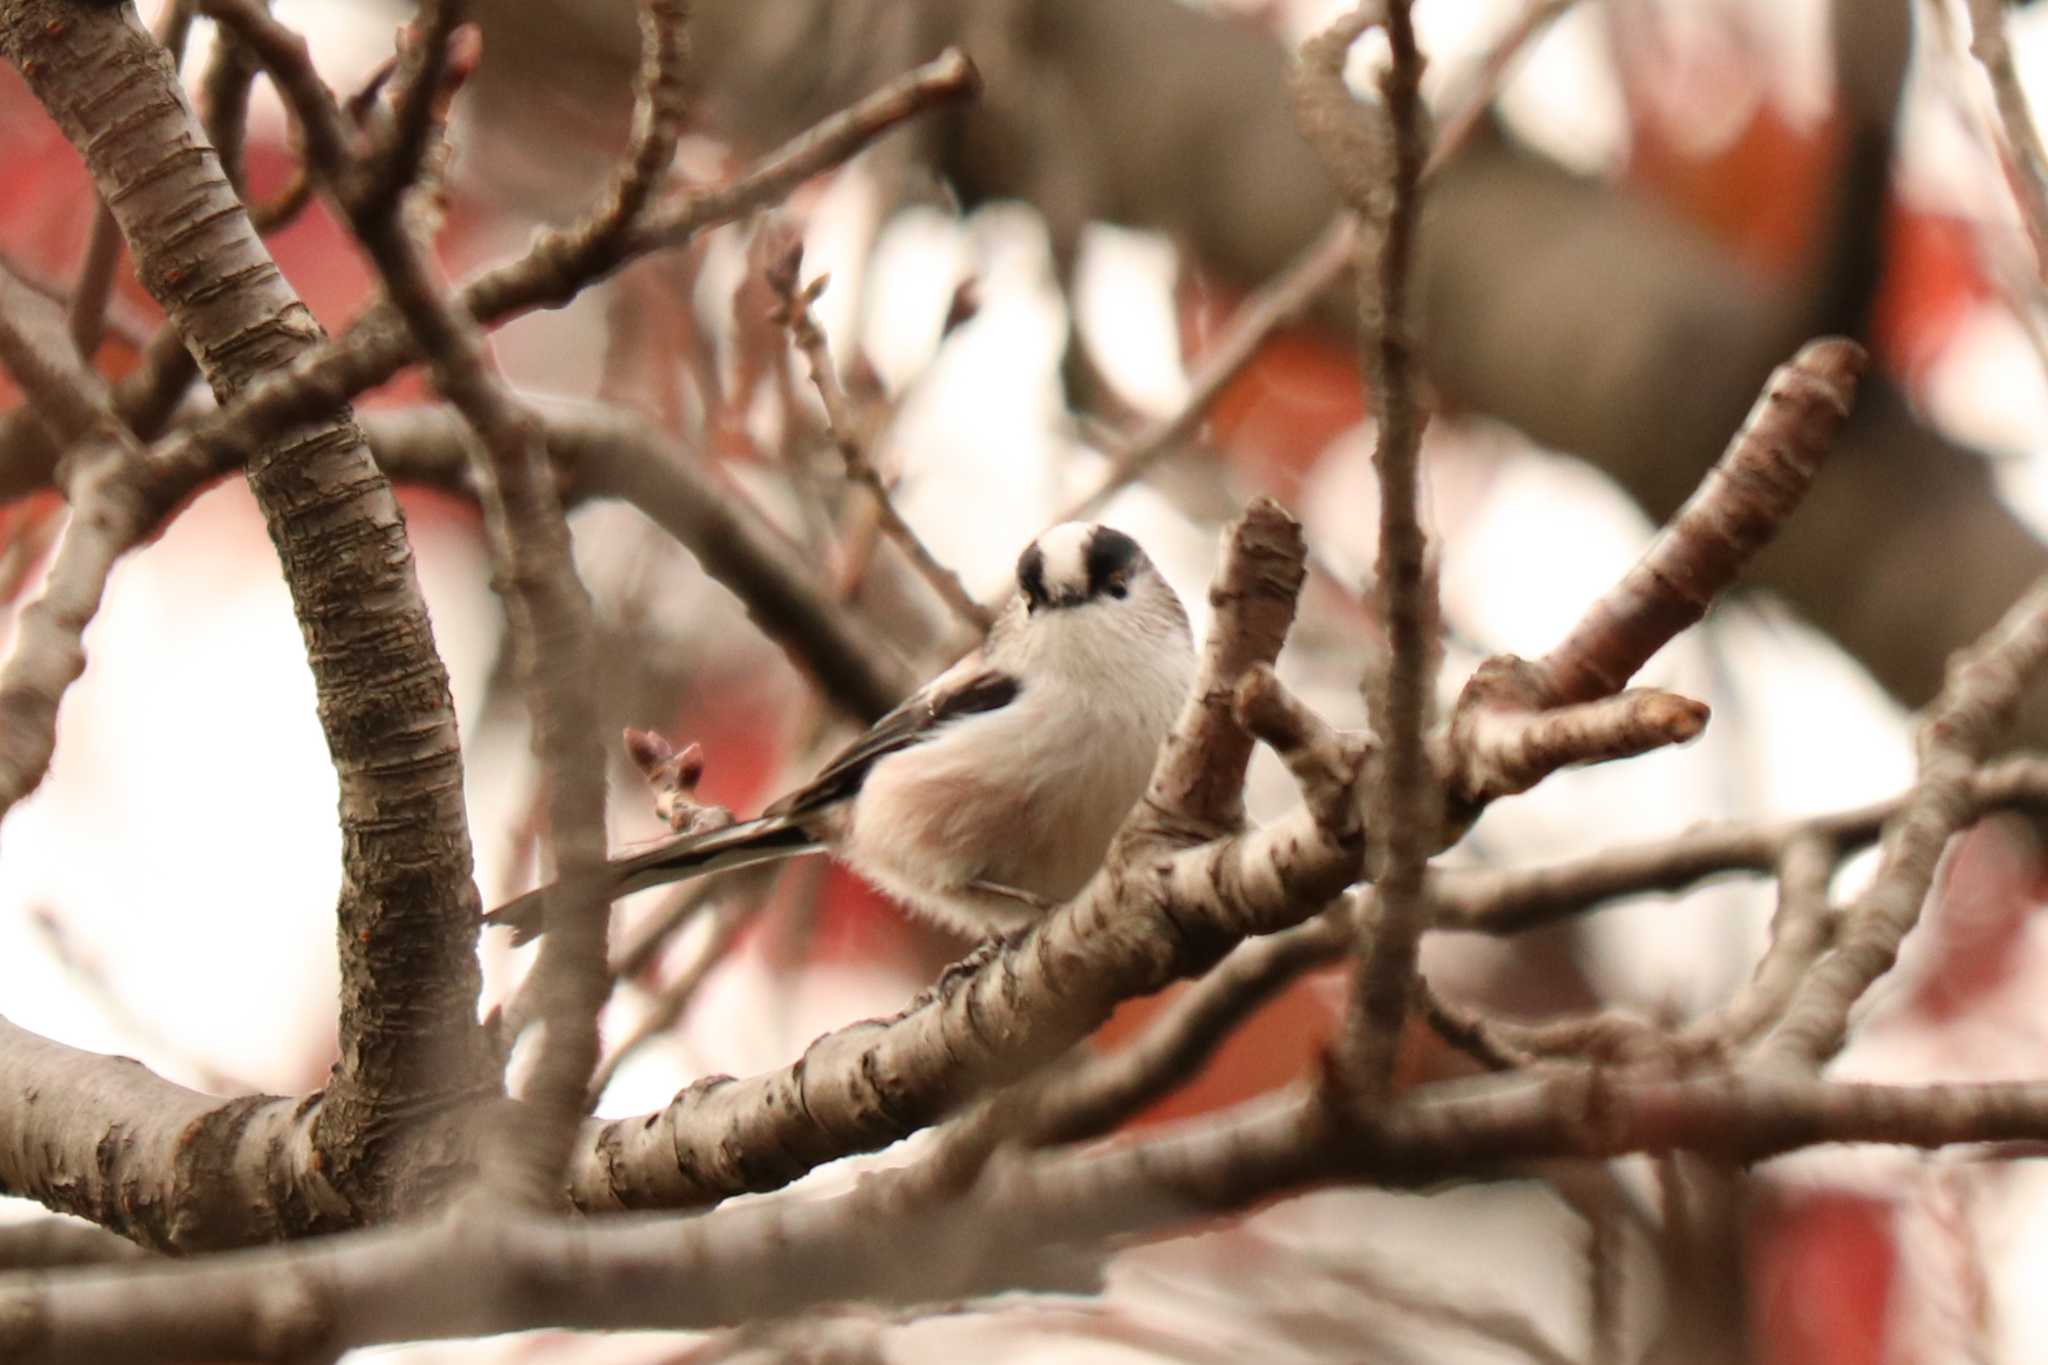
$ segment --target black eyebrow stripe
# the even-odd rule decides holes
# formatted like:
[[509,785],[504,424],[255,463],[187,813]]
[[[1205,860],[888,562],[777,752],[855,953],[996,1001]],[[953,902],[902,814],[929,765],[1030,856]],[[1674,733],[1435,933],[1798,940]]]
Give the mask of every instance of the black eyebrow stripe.
[[1035,604],[1043,605],[1047,599],[1044,575],[1044,552],[1035,541],[1021,553],[1017,566],[1017,578],[1020,587],[1030,601]]
[[1132,566],[1142,553],[1134,539],[1108,526],[1097,526],[1091,535],[1086,550],[1085,561],[1088,580],[1088,594],[1092,599]]

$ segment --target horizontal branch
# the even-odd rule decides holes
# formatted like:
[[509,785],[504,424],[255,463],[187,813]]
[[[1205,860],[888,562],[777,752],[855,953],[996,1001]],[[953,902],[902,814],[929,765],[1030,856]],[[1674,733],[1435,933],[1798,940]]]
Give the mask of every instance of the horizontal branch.
[[[1904,809],[1907,795],[1882,802],[1827,814],[1754,824],[1710,825],[1672,838],[1613,848],[1569,862],[1526,868],[1444,869],[1437,884],[1437,928],[1500,934],[1525,932],[1617,897],[1679,890],[1717,874],[1772,872],[1795,844],[1808,839],[1824,840],[1844,857],[1876,841],[1886,823]],[[2001,808],[2048,812],[2048,759],[2031,756],[2006,759],[1980,769],[1970,778],[1965,795],[1969,820]]]
[[1894,1087],[1828,1083],[1786,1075],[1620,1083],[1589,1069],[1414,1098],[1352,1128],[1333,1128],[1315,1099],[1251,1105],[1204,1127],[1104,1149],[997,1153],[972,1188],[935,1197],[929,1172],[916,1168],[874,1176],[837,1199],[757,1201],[686,1221],[576,1222],[472,1216],[183,1263],[38,1277],[0,1276],[0,1355],[17,1362],[287,1358],[377,1343],[553,1327],[593,1329],[725,1327],[851,1299],[877,1305],[935,1302],[1070,1279],[1076,1252],[1112,1237],[1161,1232],[1207,1215],[1340,1178],[1419,1188],[1450,1178],[1512,1175],[1534,1161],[1690,1150],[1744,1163],[1821,1142],[1881,1142],[1923,1147],[2048,1139],[2048,1084]]

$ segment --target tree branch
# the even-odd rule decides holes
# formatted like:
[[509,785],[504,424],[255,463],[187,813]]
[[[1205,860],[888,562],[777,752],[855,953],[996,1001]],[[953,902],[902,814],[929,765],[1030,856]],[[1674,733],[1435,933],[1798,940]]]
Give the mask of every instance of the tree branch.
[[[341,1064],[319,1113],[334,1181],[362,1213],[401,1207],[408,1192],[379,1161],[392,1115],[496,1085],[474,1008],[479,982],[474,952],[476,905],[453,709],[396,503],[337,395],[299,408],[304,425],[279,441],[277,428],[247,433],[250,483],[277,547],[312,664],[321,721],[339,778],[344,867],[337,936],[342,960]],[[135,21],[133,10],[38,0],[11,0],[0,8],[0,47],[84,156],[99,193],[119,219],[144,284],[164,307],[224,405],[318,347],[321,332],[271,261],[205,142],[165,56]]]
[[[1417,47],[1408,0],[1386,0],[1385,5],[1363,4],[1303,46],[1295,88],[1297,119],[1347,206],[1373,229],[1358,253],[1358,304],[1368,391],[1379,407],[1374,466],[1381,493],[1376,574],[1383,596],[1389,660],[1370,690],[1371,715],[1380,743],[1366,792],[1374,838],[1375,924],[1361,942],[1341,1078],[1367,1104],[1384,1096],[1407,1010],[1420,938],[1430,919],[1427,860],[1441,846],[1441,775],[1424,748],[1438,655],[1438,610],[1419,510],[1419,461],[1423,424],[1410,281],[1425,151],[1420,90],[1423,59]],[[1343,83],[1343,64],[1352,44],[1377,15],[1388,36],[1391,60],[1379,81],[1385,127],[1370,123]]]

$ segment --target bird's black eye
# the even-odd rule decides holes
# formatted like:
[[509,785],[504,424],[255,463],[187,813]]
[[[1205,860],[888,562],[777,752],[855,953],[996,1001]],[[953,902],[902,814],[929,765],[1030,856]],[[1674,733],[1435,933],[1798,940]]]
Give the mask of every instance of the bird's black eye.
[[1123,599],[1127,596],[1128,590],[1126,583],[1120,580],[1109,583],[1106,590],[1110,596],[1119,599]]

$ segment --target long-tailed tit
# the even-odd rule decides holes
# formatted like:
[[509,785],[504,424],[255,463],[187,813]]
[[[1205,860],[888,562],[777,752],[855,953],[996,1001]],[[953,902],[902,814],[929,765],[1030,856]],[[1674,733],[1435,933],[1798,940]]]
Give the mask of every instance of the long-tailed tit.
[[[612,897],[660,884],[823,849],[907,905],[973,937],[1017,927],[1077,893],[1097,869],[1117,828],[1148,782],[1154,760],[1190,686],[1194,660],[1188,619],[1176,595],[1134,539],[1105,525],[1069,523],[1051,528],[1023,551],[1016,566],[1017,591],[1005,605],[983,645],[940,674],[836,756],[812,781],[771,804],[759,818],[707,833],[685,835],[608,864]],[[545,886],[486,915],[523,941],[541,930]]]

